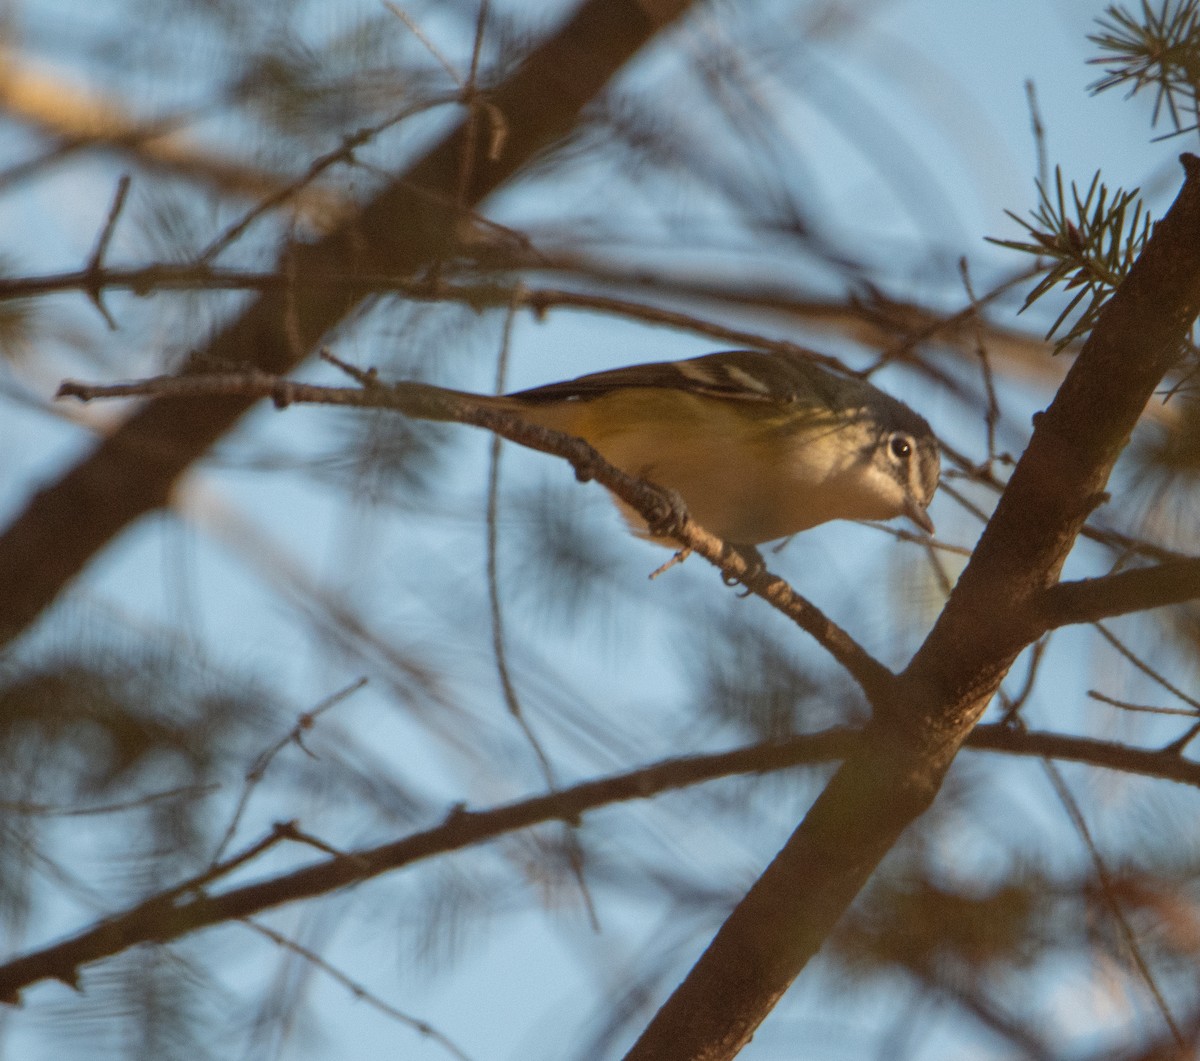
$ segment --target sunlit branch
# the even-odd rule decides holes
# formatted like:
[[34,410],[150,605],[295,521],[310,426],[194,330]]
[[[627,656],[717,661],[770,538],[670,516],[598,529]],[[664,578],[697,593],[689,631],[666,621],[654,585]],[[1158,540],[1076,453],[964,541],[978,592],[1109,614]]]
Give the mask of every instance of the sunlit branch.
[[[0,966],[0,1000],[16,1002],[23,987],[51,978],[76,986],[83,965],[120,952],[143,941],[166,942],[207,926],[254,915],[274,906],[323,894],[434,856],[461,849],[518,830],[553,821],[574,821],[587,811],[622,801],[648,798],[656,794],[724,775],[769,771],[809,763],[825,762],[843,756],[858,738],[854,730],[840,729],[794,739],[786,744],[751,747],[716,755],[672,760],[629,773],[585,783],[541,796],[484,811],[453,810],[442,824],[395,842],[333,857],[303,869],[211,896],[193,881],[190,894],[174,887],[63,941]],[[277,843],[276,830],[252,851]]]
[[556,308],[600,313],[688,331],[720,341],[771,351],[799,353],[837,371],[846,371],[842,361],[797,343],[773,338],[750,329],[738,328],[692,313],[679,311],[635,299],[549,287],[533,287],[508,283],[452,283],[445,280],[414,280],[409,276],[364,273],[332,274],[311,273],[299,280],[279,271],[262,272],[214,267],[206,250],[200,263],[160,264],[135,268],[83,269],[29,277],[0,277],[0,301],[32,298],[56,293],[126,290],[142,296],[161,291],[275,291],[287,288],[337,288],[358,295],[393,293],[419,301],[458,302],[474,308],[524,308],[539,317]]

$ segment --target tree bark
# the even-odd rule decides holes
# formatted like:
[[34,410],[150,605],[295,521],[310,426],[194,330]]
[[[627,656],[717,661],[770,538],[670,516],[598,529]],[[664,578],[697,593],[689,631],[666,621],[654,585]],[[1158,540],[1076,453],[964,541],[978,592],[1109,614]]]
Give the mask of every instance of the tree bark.
[[1200,158],[1184,155],[1185,185],[1120,289],[1113,296],[1050,407],[1037,418],[1033,436],[944,611],[906,670],[875,698],[876,713],[863,745],[844,762],[779,854],[727,920],[704,954],[627,1055],[627,1061],[717,1061],[735,1056],[810,959],[904,829],[930,805],[951,762],[1017,657],[1046,627],[1040,606],[1089,514],[1105,500],[1104,488],[1117,458],[1155,387],[1179,358],[1185,338],[1200,309]]

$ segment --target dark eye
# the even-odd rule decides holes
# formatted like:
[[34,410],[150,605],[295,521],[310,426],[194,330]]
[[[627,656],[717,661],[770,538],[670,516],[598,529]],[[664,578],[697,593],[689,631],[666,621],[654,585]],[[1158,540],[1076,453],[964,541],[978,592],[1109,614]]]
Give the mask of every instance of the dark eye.
[[902,460],[907,460],[911,455],[913,451],[913,446],[911,438],[906,435],[897,433],[891,437],[889,445],[890,451],[895,458]]

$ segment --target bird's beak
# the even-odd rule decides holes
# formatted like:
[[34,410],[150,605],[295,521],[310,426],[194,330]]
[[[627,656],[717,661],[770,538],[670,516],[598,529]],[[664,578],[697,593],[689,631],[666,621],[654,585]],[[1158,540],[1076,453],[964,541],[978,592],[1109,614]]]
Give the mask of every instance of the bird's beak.
[[904,513],[913,523],[931,535],[935,534],[935,527],[925,510],[913,498],[907,498],[905,502]]

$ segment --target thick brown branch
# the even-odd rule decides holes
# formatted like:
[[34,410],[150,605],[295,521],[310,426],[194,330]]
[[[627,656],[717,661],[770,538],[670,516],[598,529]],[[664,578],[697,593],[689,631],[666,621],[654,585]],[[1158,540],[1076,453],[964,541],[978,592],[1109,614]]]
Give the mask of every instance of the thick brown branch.
[[1039,417],[1032,439],[937,624],[897,684],[893,703],[881,706],[863,744],[843,764],[778,856],[728,919],[703,956],[627,1056],[629,1061],[719,1060],[735,1056],[807,962],[905,828],[930,805],[948,767],[1021,650],[1041,634],[1032,602],[1053,583],[1088,516],[1103,501],[1106,481],[1143,408],[1164,374],[1177,362],[1185,338],[1200,308],[1200,158],[1184,155],[1186,178],[1182,191],[1104,312],[1048,410]]
[[[215,895],[174,887],[67,939],[0,965],[0,1001],[17,1002],[22,990],[42,980],[56,979],[78,987],[83,966],[142,943],[169,941],[209,926],[253,915],[282,904],[327,893],[413,863],[487,841],[508,833],[550,821],[574,820],[587,811],[728,776],[775,771],[843,759],[859,747],[863,735],[858,730],[840,727],[771,744],[758,744],[723,753],[685,757],[485,811],[456,811],[442,824],[399,841],[330,858],[309,867]],[[967,740],[972,748],[1023,755],[1055,757],[1200,786],[1200,764],[1169,752],[1152,751],[1059,734],[1023,732],[1004,726],[981,726]],[[279,827],[249,850],[258,851],[277,842]],[[240,855],[225,866],[243,865],[246,857]]]
[[1046,630],[1073,624],[1094,622],[1107,618],[1185,602],[1200,598],[1200,559],[1169,562],[1150,567],[1138,568],[1103,577],[1056,584],[1048,588],[1032,603]]

